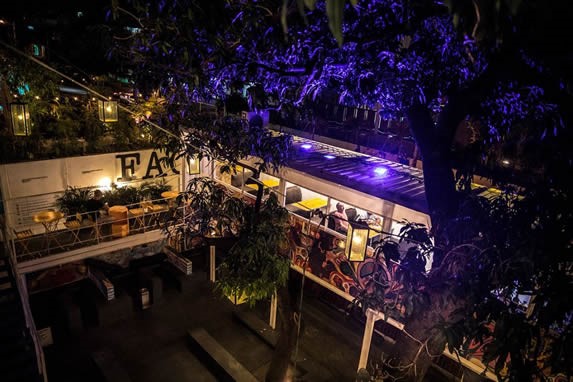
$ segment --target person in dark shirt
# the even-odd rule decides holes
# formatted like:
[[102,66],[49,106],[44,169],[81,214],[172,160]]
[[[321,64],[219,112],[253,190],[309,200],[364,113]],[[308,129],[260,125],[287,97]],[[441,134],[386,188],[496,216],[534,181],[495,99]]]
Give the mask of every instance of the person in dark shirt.
[[102,201],[103,193],[97,188],[93,193],[93,197],[88,200],[86,204],[86,208],[88,212],[88,216],[94,221],[99,217],[99,211],[103,209],[107,211],[109,208],[107,204]]

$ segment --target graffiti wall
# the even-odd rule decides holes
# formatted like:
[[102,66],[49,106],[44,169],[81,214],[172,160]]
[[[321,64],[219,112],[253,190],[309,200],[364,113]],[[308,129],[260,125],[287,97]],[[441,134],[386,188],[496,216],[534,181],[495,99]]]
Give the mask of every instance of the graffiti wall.
[[[344,253],[345,237],[341,234],[326,232],[307,220],[291,214],[290,220],[291,226],[290,237],[292,248],[292,263],[335,287],[352,297],[356,297],[363,290],[374,287],[373,278],[378,286],[385,285],[385,299],[390,303],[396,302],[395,296],[403,286],[397,281],[395,277],[399,264],[391,261],[387,262],[383,259],[376,259],[373,247],[369,247],[364,262],[349,262]],[[471,342],[468,347],[458,353],[463,359],[462,364],[471,364],[483,370],[484,366],[482,362],[485,348],[492,343],[493,337],[488,337],[479,342]],[[538,359],[538,366],[543,372],[547,381],[556,382],[565,382],[570,380],[562,374],[552,375],[551,369],[545,365],[545,361],[550,357],[546,354],[542,354]],[[487,364],[489,371],[495,368],[496,359]],[[487,324],[490,333],[494,333],[495,323]],[[551,340],[551,336],[546,336],[542,341],[547,345]],[[393,318],[403,322],[403,317],[395,316]],[[456,363],[460,358],[454,355]],[[507,370],[502,370],[501,375],[505,374]]]

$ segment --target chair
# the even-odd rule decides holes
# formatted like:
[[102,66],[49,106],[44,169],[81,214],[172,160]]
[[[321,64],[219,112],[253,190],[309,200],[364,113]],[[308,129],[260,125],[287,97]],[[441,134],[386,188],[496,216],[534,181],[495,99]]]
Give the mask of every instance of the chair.
[[347,208],[345,211],[345,212],[347,216],[349,221],[355,221],[357,216],[357,212],[355,208]]
[[235,187],[240,188],[244,185],[245,181],[249,179],[252,175],[253,177],[253,172],[245,169],[243,173],[240,172],[231,176],[231,185]]
[[145,208],[149,209],[149,207],[143,208],[145,207],[142,207],[138,208],[128,209],[128,215],[132,223],[130,229],[136,232],[139,230],[144,230],[145,228]]
[[286,205],[302,201],[302,190],[297,186],[291,186],[286,189],[285,196],[285,205]]
[[335,220],[333,216],[328,216],[327,221],[327,228],[332,229],[330,230],[335,230],[336,225]]
[[[84,218],[80,213],[76,213],[74,220],[65,221],[64,226],[69,230],[73,237],[73,240],[70,246],[74,246],[77,243],[81,243],[80,233],[81,229],[90,228],[95,228],[95,224],[92,220],[88,218]],[[98,235],[94,230],[93,233],[94,235]]]
[[34,235],[31,229],[27,229],[22,231],[18,231],[14,230],[14,232],[16,239],[14,240],[15,244],[17,241],[21,247],[22,253],[23,254],[30,254],[30,252],[28,246],[29,239]]

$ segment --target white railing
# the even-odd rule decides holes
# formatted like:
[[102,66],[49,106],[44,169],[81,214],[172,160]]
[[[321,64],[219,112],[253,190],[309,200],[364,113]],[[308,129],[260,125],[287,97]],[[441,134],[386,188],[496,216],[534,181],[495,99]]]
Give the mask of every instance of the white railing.
[[[33,317],[29,304],[29,300],[27,291],[27,287],[22,278],[18,276],[15,271],[16,257],[14,252],[11,251],[9,261],[11,270],[10,270],[16,281],[15,287],[18,293],[23,310],[27,328],[34,345],[38,372],[42,377],[44,382],[47,382],[46,364],[43,351]],[[5,242],[4,248],[8,251],[8,242]]]
[[10,235],[11,241],[12,253],[15,263],[31,260],[69,251],[75,249],[99,244],[127,236],[136,235],[158,230],[164,228],[164,223],[168,215],[182,220],[185,213],[185,207],[176,205],[174,197],[154,200],[145,201],[123,206],[112,206],[109,211],[93,211],[69,215],[65,215],[56,211],[51,211],[51,218],[41,223],[35,223],[35,228],[21,231],[12,230]]

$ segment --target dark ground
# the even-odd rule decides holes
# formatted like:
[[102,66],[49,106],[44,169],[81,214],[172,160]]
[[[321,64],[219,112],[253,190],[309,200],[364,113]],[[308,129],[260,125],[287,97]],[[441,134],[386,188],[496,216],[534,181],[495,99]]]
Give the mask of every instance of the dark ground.
[[[260,380],[264,380],[264,376],[272,355],[272,349],[250,330],[232,316],[234,310],[251,310],[247,305],[235,306],[228,299],[219,297],[203,271],[192,274],[189,288],[183,294],[168,284],[164,284],[163,300],[147,310],[135,310],[123,318],[118,316],[115,322],[97,325],[90,309],[88,299],[102,299],[87,279],[76,285],[31,296],[32,306],[38,329],[51,325],[55,343],[45,349],[49,382],[98,382],[104,380],[93,359],[94,354],[105,353],[134,381],[151,382],[218,381],[215,377],[190,350],[187,343],[187,329],[202,327],[241,363]],[[343,311],[326,302],[320,288],[312,288],[305,293],[303,310],[304,334],[300,341],[298,363],[305,381],[354,381],[362,341],[363,327],[358,321],[347,318]],[[84,327],[77,330],[70,330],[63,307],[81,303],[84,308]],[[133,274],[114,280],[118,297],[133,288],[137,281]],[[263,321],[268,321],[268,307],[262,304],[252,309]],[[371,350],[371,356],[379,353],[383,343],[379,339]],[[446,380],[442,377],[434,380]]]

